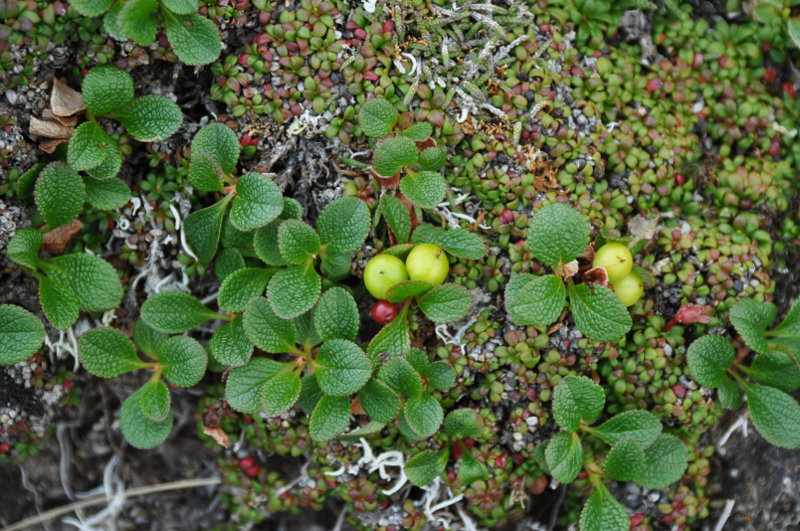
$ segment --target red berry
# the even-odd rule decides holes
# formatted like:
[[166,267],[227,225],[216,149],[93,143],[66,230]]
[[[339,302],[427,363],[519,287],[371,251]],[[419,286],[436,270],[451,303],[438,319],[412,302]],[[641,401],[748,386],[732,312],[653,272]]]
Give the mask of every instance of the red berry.
[[379,301],[373,306],[371,311],[372,317],[377,323],[384,324],[391,322],[397,315],[397,308],[391,303],[387,301]]
[[244,471],[255,466],[255,463],[253,458],[248,456],[240,460],[239,465],[240,469]]
[[249,477],[257,477],[260,472],[260,466],[256,465],[253,466],[245,469],[242,471]]
[[775,81],[777,77],[777,72],[775,67],[766,67],[763,77],[765,83],[771,83]]
[[634,527],[640,525],[643,521],[645,517],[643,513],[638,513],[631,516],[630,523],[631,527]]
[[675,181],[678,186],[682,186],[685,182],[685,176],[682,174],[675,174]]
[[681,385],[677,384],[672,387],[673,391],[678,398],[684,398],[686,394],[686,389]]
[[771,141],[769,151],[769,155],[773,157],[776,157],[780,154],[781,150],[781,145],[780,141],[776,138],[773,138]]
[[659,78],[656,78],[652,79],[647,83],[646,90],[651,93],[656,91],[660,89],[663,84],[663,81]]
[[788,82],[784,82],[782,85],[783,92],[793,99],[796,99],[796,91],[792,83]]
[[4,443],[0,444],[0,452],[1,454],[5,454],[9,452],[10,448],[8,443],[6,442],[2,442]]
[[500,216],[500,223],[504,225],[510,224],[514,222],[514,212],[509,209],[505,209]]

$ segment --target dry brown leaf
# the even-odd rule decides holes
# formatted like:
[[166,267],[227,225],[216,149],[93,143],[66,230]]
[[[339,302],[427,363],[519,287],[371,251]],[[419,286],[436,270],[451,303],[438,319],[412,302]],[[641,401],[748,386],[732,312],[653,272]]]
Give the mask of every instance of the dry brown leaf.
[[554,268],[554,272],[565,281],[573,277],[578,273],[579,269],[579,265],[577,259],[567,263],[561,264],[557,264]]
[[44,234],[42,249],[47,252],[56,255],[62,254],[65,250],[70,238],[82,229],[83,225],[79,220],[75,219],[69,224],[59,227]]
[[69,142],[69,139],[55,139],[40,144],[39,147],[41,150],[51,155],[57,148],[60,144]]
[[54,121],[44,120],[35,117],[31,117],[29,127],[30,134],[48,138],[67,139],[71,137],[74,131],[74,128],[66,126]]
[[586,283],[590,283],[595,285],[604,287],[608,287],[608,274],[606,269],[600,266],[589,269],[585,272],[583,278]]
[[212,428],[204,426],[203,433],[211,437],[221,446],[226,448],[230,446],[230,441],[228,436],[221,428],[217,427]]
[[68,117],[63,117],[55,115],[50,109],[44,109],[42,112],[42,118],[46,120],[59,122],[63,125],[70,127],[73,127],[77,125],[78,118],[76,116]]
[[76,91],[55,77],[53,79],[53,88],[51,93],[50,106],[53,113],[58,116],[65,117],[74,115],[86,109],[83,98],[80,92]]

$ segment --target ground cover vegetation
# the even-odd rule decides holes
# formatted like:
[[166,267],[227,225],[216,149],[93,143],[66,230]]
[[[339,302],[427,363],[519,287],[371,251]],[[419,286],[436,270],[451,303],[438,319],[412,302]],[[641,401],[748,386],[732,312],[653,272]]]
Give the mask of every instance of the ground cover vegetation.
[[[0,0],[0,285],[0,468],[23,468],[56,438],[63,457],[55,474],[65,486],[64,446],[94,463],[97,477],[125,476],[119,463],[130,459],[145,469],[183,443],[198,449],[179,477],[213,474],[218,501],[204,528],[237,529],[287,516],[372,530],[578,527],[586,531],[708,526],[708,518],[747,518],[720,507],[720,450],[732,433],[720,428],[734,417],[787,454],[800,447],[800,260],[799,28],[800,6],[790,1],[509,0],[500,2],[289,0],[97,0],[63,1]],[[101,518],[136,521],[128,510],[108,505]],[[149,520],[169,526],[158,507],[139,506]],[[67,438],[79,429],[95,434],[84,448]],[[29,516],[34,510],[1,509],[0,518]]]

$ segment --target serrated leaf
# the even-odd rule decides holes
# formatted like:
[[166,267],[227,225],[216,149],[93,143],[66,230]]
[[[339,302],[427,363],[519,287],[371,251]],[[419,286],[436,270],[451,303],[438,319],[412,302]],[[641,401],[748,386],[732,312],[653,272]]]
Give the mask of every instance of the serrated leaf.
[[429,147],[421,151],[417,165],[421,170],[437,172],[446,164],[446,151],[440,147]]
[[317,221],[317,232],[323,245],[327,246],[328,252],[341,253],[350,253],[360,249],[370,231],[370,217],[369,210],[364,202],[356,198],[348,197],[335,200],[322,210]]
[[128,39],[127,35],[122,31],[117,22],[117,18],[123,6],[123,3],[114,3],[111,7],[105,14],[103,18],[103,30],[114,39],[118,41],[127,41]]
[[251,359],[246,365],[232,369],[226,382],[225,397],[231,407],[238,412],[253,414],[258,413],[262,407],[262,390],[267,381],[274,377],[284,369],[286,365],[269,359],[256,357]]
[[120,409],[120,425],[123,436],[134,447],[140,449],[148,449],[153,448],[164,442],[171,432],[173,421],[173,414],[171,409],[166,419],[162,421],[152,421],[141,412],[139,390],[128,397],[123,403]]
[[287,220],[282,222],[278,229],[278,244],[281,254],[288,263],[293,264],[300,264],[306,262],[317,254],[320,249],[320,240],[316,232],[307,224],[299,220]]
[[244,311],[247,304],[251,299],[263,295],[269,278],[271,274],[269,270],[258,268],[242,268],[230,274],[222,284],[217,298],[219,306],[230,312],[240,312]]
[[91,312],[103,311],[114,308],[120,304],[124,292],[116,270],[108,262],[87,253],[74,253],[55,257],[41,261],[42,267],[53,281],[70,287],[75,294],[79,303],[80,309]]
[[418,122],[406,129],[397,133],[400,136],[406,137],[418,142],[422,142],[428,139],[431,135],[433,131],[433,126],[428,122]]
[[404,471],[408,479],[415,485],[422,487],[433,481],[443,473],[449,459],[449,450],[445,447],[438,451],[430,450],[425,450],[411,458],[404,466]]
[[137,355],[133,344],[121,331],[108,327],[92,329],[81,336],[78,345],[78,352],[81,363],[88,372],[95,376],[106,378],[112,378],[142,368],[144,364]]
[[433,287],[430,283],[420,280],[409,280],[399,282],[391,287],[388,291],[385,299],[393,303],[399,303],[411,297],[414,297],[422,295],[431,290]]
[[324,343],[320,349],[314,364],[318,383],[323,392],[332,396],[348,396],[356,392],[364,386],[372,374],[372,364],[364,352],[353,342],[340,339],[333,339]]
[[602,388],[587,377],[570,375],[563,378],[560,384],[556,387],[554,396],[552,409],[554,419],[559,426],[569,432],[575,432],[580,428],[581,422],[591,425],[599,416],[602,412],[605,404],[605,394]]
[[551,476],[562,483],[568,484],[575,480],[583,467],[583,453],[580,441],[576,433],[558,432],[550,441],[545,451],[545,457],[546,463],[550,471]]
[[749,368],[745,371],[748,376],[760,383],[788,392],[792,391],[800,387],[800,370],[795,359],[791,355],[780,352],[770,352],[772,353],[758,355]]
[[283,371],[266,382],[262,390],[262,407],[265,412],[270,415],[279,415],[291,408],[297,400],[301,391],[301,380],[299,374],[293,371],[287,372]]
[[103,179],[103,180],[90,177],[84,177],[84,182],[87,202],[99,210],[114,210],[122,207],[130,201],[131,195],[130,189],[124,182],[117,178]]
[[368,355],[374,360],[385,353],[390,358],[402,357],[411,345],[410,341],[408,323],[406,318],[396,318],[381,329],[381,331],[373,338],[368,347]]
[[123,107],[132,101],[134,94],[134,86],[132,78],[128,72],[113,66],[98,66],[91,69],[83,80],[81,90],[88,111],[97,116],[102,116],[116,109]]
[[166,419],[170,412],[171,399],[169,391],[165,383],[160,380],[151,380],[144,384],[137,393],[139,400],[138,400],[141,413],[150,420],[158,422]]
[[416,144],[413,140],[403,137],[393,137],[382,141],[378,144],[375,150],[372,163],[374,169],[379,175],[389,177],[399,173],[404,167],[412,165],[416,163],[418,156],[418,150]]
[[159,352],[168,338],[166,334],[156,331],[141,320],[137,320],[134,326],[133,335],[133,340],[142,352],[151,358],[156,359]]
[[315,374],[311,373],[303,377],[301,381],[301,391],[297,403],[305,413],[309,416],[312,414],[317,404],[324,394],[319,387],[316,376]]
[[400,433],[406,440],[411,442],[424,440],[425,438],[420,436],[412,430],[408,425],[405,419],[401,412],[397,420],[397,427]]
[[34,194],[36,206],[51,230],[60,226],[68,224],[80,214],[85,200],[85,185],[77,172],[62,162],[53,162],[43,170],[36,182]]
[[448,283],[435,287],[419,298],[418,303],[419,307],[428,318],[437,323],[444,323],[456,321],[464,317],[471,307],[471,299],[469,294],[465,287],[456,284]]
[[548,265],[553,266],[559,263],[568,263],[582,254],[586,248],[589,242],[590,227],[588,222],[572,208],[564,204],[556,203],[549,203],[543,207],[534,216],[528,232],[528,246],[538,260]]
[[155,41],[157,30],[157,25],[154,13],[158,7],[158,2],[155,0],[127,0],[121,10],[117,18],[117,23],[122,31],[132,40],[141,46],[148,46]]
[[175,14],[184,15],[193,13],[197,11],[200,3],[196,0],[162,0],[162,5]]
[[89,17],[95,17],[101,15],[109,9],[112,3],[112,0],[74,0],[69,3],[77,11],[82,15]]
[[382,366],[378,374],[378,379],[399,395],[406,397],[413,397],[422,394],[422,381],[420,376],[408,362],[406,359],[398,358],[389,361]]
[[389,387],[376,380],[370,380],[364,387],[359,390],[358,395],[361,404],[364,410],[372,420],[385,424],[397,417],[400,409],[400,398]]
[[35,183],[41,173],[42,169],[47,165],[44,163],[38,163],[20,176],[16,185],[16,193],[19,198],[23,200],[26,200],[32,197],[34,192]]
[[705,387],[714,388],[719,387],[727,377],[725,371],[733,364],[735,352],[729,340],[719,335],[708,335],[695,340],[687,350],[687,362],[690,375],[699,383]]
[[421,374],[424,374],[431,364],[426,353],[420,349],[412,348],[406,353],[405,358],[414,369],[416,371]]
[[357,440],[361,438],[380,433],[387,424],[377,421],[371,421],[366,424],[343,434],[338,437],[341,440]]
[[730,319],[735,328],[747,345],[752,349],[761,354],[769,352],[769,346],[764,334],[767,328],[775,319],[777,315],[777,308],[774,304],[767,302],[762,303],[751,299],[742,299],[733,305],[730,311]]
[[43,242],[43,237],[41,233],[33,228],[22,228],[17,230],[16,234],[10,239],[7,245],[6,250],[9,259],[19,264],[34,270],[38,269],[39,257],[39,251]]
[[413,244],[429,243],[437,245],[442,248],[448,253],[457,257],[475,260],[482,258],[486,252],[486,247],[482,239],[476,234],[465,229],[444,229],[428,224],[421,224],[416,228],[412,234],[411,240]]
[[218,281],[221,283],[231,274],[238,269],[244,268],[246,264],[240,252],[234,249],[223,249],[217,256],[214,265],[214,273]]
[[327,341],[333,339],[342,339],[354,341],[358,332],[360,319],[356,302],[348,291],[340,287],[334,287],[329,289],[321,296],[313,314],[314,326],[320,341]]
[[46,317],[53,326],[58,329],[65,330],[72,326],[77,320],[79,316],[79,303],[77,297],[72,289],[68,286],[45,277],[39,278],[39,300]]
[[118,174],[122,165],[122,154],[119,147],[114,139],[106,145],[106,158],[97,166],[86,171],[90,176],[100,180],[110,179]]
[[179,107],[171,100],[165,96],[153,95],[147,95],[135,99],[126,106],[114,112],[113,117],[120,121],[132,137],[143,142],[153,142],[163,140],[169,137],[177,131],[183,120],[183,115]]
[[800,20],[795,17],[790,17],[787,22],[787,34],[796,48],[800,48]]
[[195,136],[191,144],[192,156],[193,159],[200,154],[206,154],[212,158],[226,174],[230,174],[234,172],[239,157],[240,145],[237,136],[230,128],[223,124],[219,123],[212,123],[202,128]]
[[224,214],[229,199],[225,198],[211,206],[191,213],[184,221],[184,229],[187,242],[201,263],[208,263],[214,256],[218,247],[222,230]]
[[236,196],[232,203],[230,219],[233,225],[240,230],[247,231],[263,227],[278,217],[282,210],[284,204],[281,192],[277,186],[270,178],[263,174],[250,173],[242,176],[236,184]]
[[407,175],[400,180],[399,186],[402,193],[413,203],[417,206],[423,208],[435,208],[444,198],[446,193],[447,185],[443,177],[440,173],[431,171],[420,171],[420,172]]
[[526,275],[514,275],[506,288],[505,295],[505,305],[513,324],[520,326],[548,326],[557,320],[563,311],[566,304],[566,291],[563,281],[555,275],[536,276]]
[[[246,231],[235,227],[231,220],[231,216],[229,214],[224,217],[220,242],[223,247],[230,248],[236,248],[241,251],[245,251],[251,245],[253,236],[252,231]],[[225,197],[233,199],[234,195],[229,195]]]
[[591,433],[610,445],[616,445],[623,437],[631,437],[638,441],[643,448],[648,448],[661,434],[662,426],[658,419],[648,411],[638,410],[631,410],[616,415],[599,426],[591,429]]
[[221,40],[216,25],[211,21],[195,14],[177,15],[165,18],[166,35],[175,53],[183,63],[191,66],[204,65],[211,63],[219,57],[221,50]]
[[471,485],[474,481],[481,480],[487,480],[489,477],[488,471],[483,463],[474,458],[469,450],[466,450],[462,455],[461,463],[459,468],[458,477],[460,483],[465,486]]
[[196,327],[208,320],[221,318],[220,314],[211,310],[196,298],[187,293],[179,291],[163,291],[154,295],[144,302],[141,308],[140,317],[147,325],[161,332],[168,333],[180,333]]
[[412,224],[410,214],[407,206],[399,199],[390,195],[384,195],[381,199],[381,212],[388,225],[398,242],[402,243],[407,242],[410,236]]
[[27,310],[15,305],[3,304],[0,308],[0,364],[12,364],[24,361],[37,352],[43,343],[45,338],[44,327],[39,319]]
[[445,432],[452,437],[463,438],[476,438],[481,434],[483,427],[483,423],[480,414],[475,410],[468,408],[452,410],[447,416],[445,420]]
[[778,447],[791,449],[800,447],[800,405],[792,396],[775,388],[756,384],[745,384],[745,390],[750,414],[754,425],[761,435],[771,444]]
[[320,344],[322,342],[317,333],[313,321],[313,310],[297,317],[292,320],[297,330],[297,342],[309,347]]
[[253,247],[259,259],[269,265],[276,266],[282,266],[287,265],[287,261],[282,256],[279,249],[277,236],[278,228],[283,221],[276,220],[255,231],[253,239]]
[[260,349],[269,353],[279,353],[288,352],[295,348],[297,330],[293,322],[277,317],[267,299],[260,297],[250,300],[245,309],[243,319],[244,331],[248,338]]
[[632,321],[627,309],[613,291],[601,286],[590,287],[585,284],[569,285],[568,290],[570,302],[570,308],[577,327],[589,338],[596,341],[618,341],[632,328]]
[[400,258],[401,260],[405,260],[406,257],[409,253],[416,245],[409,243],[400,243],[402,244],[395,245],[389,248],[382,251],[382,253]]
[[608,478],[620,481],[632,481],[644,470],[645,464],[645,452],[639,442],[631,437],[624,437],[617,444],[612,447],[607,456],[604,464],[605,476]]
[[222,191],[223,185],[221,178],[221,170],[216,162],[209,155],[202,153],[197,153],[192,156],[189,168],[189,177],[190,181],[196,190],[203,192],[216,191]]
[[277,272],[270,280],[268,287],[268,299],[275,314],[284,319],[291,319],[311,309],[319,298],[321,287],[321,278],[314,268],[308,264],[304,265],[292,266]]
[[388,136],[391,132],[398,118],[398,114],[395,106],[383,99],[373,99],[364,103],[359,111],[358,120],[359,124],[365,135],[375,138],[383,138]]
[[352,265],[352,261],[349,253],[326,253],[321,256],[320,267],[320,271],[327,278],[332,281],[340,280],[350,274]]
[[314,441],[321,442],[326,441],[337,436],[345,431],[350,423],[350,397],[326,396],[321,398],[317,404],[311,416],[309,427],[311,437]]
[[205,373],[208,361],[205,349],[195,340],[187,336],[175,336],[169,338],[158,353],[159,361],[163,366],[163,376],[171,383],[180,387],[192,387],[200,381]]
[[730,409],[738,409],[742,405],[744,393],[740,386],[730,379],[726,378],[718,388],[718,395],[720,403],[723,407]]
[[456,373],[452,366],[446,362],[442,361],[438,361],[430,364],[422,373],[428,381],[432,388],[445,391],[451,388],[455,383]]
[[787,339],[800,340],[800,298],[797,298],[792,307],[786,316],[780,324],[766,333],[772,338],[782,338]]
[[661,489],[680,480],[686,470],[688,462],[688,450],[681,440],[671,434],[661,434],[655,442],[645,450],[645,465],[643,471],[634,479],[636,483],[646,488],[653,489]]
[[229,323],[223,326],[215,332],[206,345],[209,353],[215,360],[224,365],[236,367],[241,366],[248,362],[252,355],[254,346],[245,333],[243,326],[243,317],[239,314]]
[[625,509],[608,491],[604,485],[599,483],[598,490],[594,490],[582,509],[579,524],[581,531],[628,531],[630,528],[630,518]]
[[403,416],[409,428],[421,437],[430,437],[439,429],[443,421],[444,414],[441,406],[434,396],[425,393],[419,395],[410,397],[405,403],[403,409]]

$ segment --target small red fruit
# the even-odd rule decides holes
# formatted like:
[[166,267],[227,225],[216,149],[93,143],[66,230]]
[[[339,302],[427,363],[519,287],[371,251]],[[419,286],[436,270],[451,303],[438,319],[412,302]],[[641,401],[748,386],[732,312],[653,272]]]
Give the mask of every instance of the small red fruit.
[[763,79],[765,83],[771,83],[775,81],[777,77],[777,72],[775,67],[767,67],[764,72]]
[[685,176],[682,174],[675,174],[675,181],[678,186],[682,186],[685,182]]
[[377,323],[384,324],[391,322],[397,315],[397,310],[394,304],[387,301],[379,301],[373,306],[371,311],[372,317]]
[[643,522],[645,517],[643,513],[638,513],[631,516],[630,522],[631,526],[631,527],[635,527],[639,525]]
[[509,209],[505,209],[500,216],[500,223],[504,225],[510,224],[514,222],[514,212]]
[[782,85],[783,92],[793,99],[796,99],[796,91],[792,83],[790,82],[784,82]]
[[253,466],[245,469],[242,471],[249,477],[257,477],[261,470],[260,466],[256,465]]
[[253,458],[248,456],[240,460],[239,465],[240,469],[245,470],[251,468],[255,465],[254,459]]
[[6,454],[9,452],[10,448],[8,443],[6,442],[2,442],[4,443],[0,444],[0,454]]
[[652,79],[647,83],[646,90],[651,93],[656,91],[660,89],[663,85],[663,81],[659,78],[656,78]]

